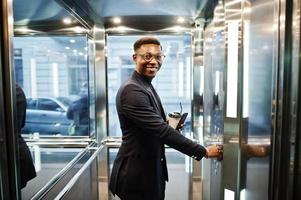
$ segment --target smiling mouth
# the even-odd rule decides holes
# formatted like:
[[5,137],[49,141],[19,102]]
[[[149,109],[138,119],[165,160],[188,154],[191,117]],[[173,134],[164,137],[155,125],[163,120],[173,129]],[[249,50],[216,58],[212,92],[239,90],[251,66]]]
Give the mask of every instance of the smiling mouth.
[[147,67],[148,70],[155,71],[159,69],[156,67]]

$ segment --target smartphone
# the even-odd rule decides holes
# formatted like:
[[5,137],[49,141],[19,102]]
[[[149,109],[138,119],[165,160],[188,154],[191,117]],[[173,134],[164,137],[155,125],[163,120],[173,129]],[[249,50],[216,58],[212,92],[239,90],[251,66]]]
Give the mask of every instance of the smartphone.
[[181,126],[181,124],[184,124],[185,120],[186,120],[188,113],[183,113],[177,125],[176,130],[179,130]]

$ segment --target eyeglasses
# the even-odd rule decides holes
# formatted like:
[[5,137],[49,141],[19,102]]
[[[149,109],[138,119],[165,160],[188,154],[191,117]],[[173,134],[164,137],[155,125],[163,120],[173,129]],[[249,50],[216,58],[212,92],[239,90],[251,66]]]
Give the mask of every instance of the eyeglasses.
[[150,53],[147,53],[143,54],[136,54],[142,57],[146,62],[149,62],[154,59],[159,62],[162,62],[164,60],[165,56],[165,55],[162,54],[158,55],[154,55]]

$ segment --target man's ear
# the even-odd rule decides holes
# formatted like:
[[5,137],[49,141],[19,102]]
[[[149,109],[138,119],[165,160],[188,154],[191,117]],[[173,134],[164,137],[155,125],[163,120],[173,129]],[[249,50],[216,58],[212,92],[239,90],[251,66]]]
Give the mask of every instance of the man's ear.
[[132,56],[134,62],[136,63],[137,56],[138,55],[134,54]]

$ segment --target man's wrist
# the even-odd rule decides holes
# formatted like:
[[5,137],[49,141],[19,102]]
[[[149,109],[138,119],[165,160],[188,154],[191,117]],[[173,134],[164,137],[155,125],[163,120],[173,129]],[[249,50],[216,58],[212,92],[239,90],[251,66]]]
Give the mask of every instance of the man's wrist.
[[206,153],[204,157],[207,159],[209,155],[209,151],[206,147],[205,150],[206,148]]

